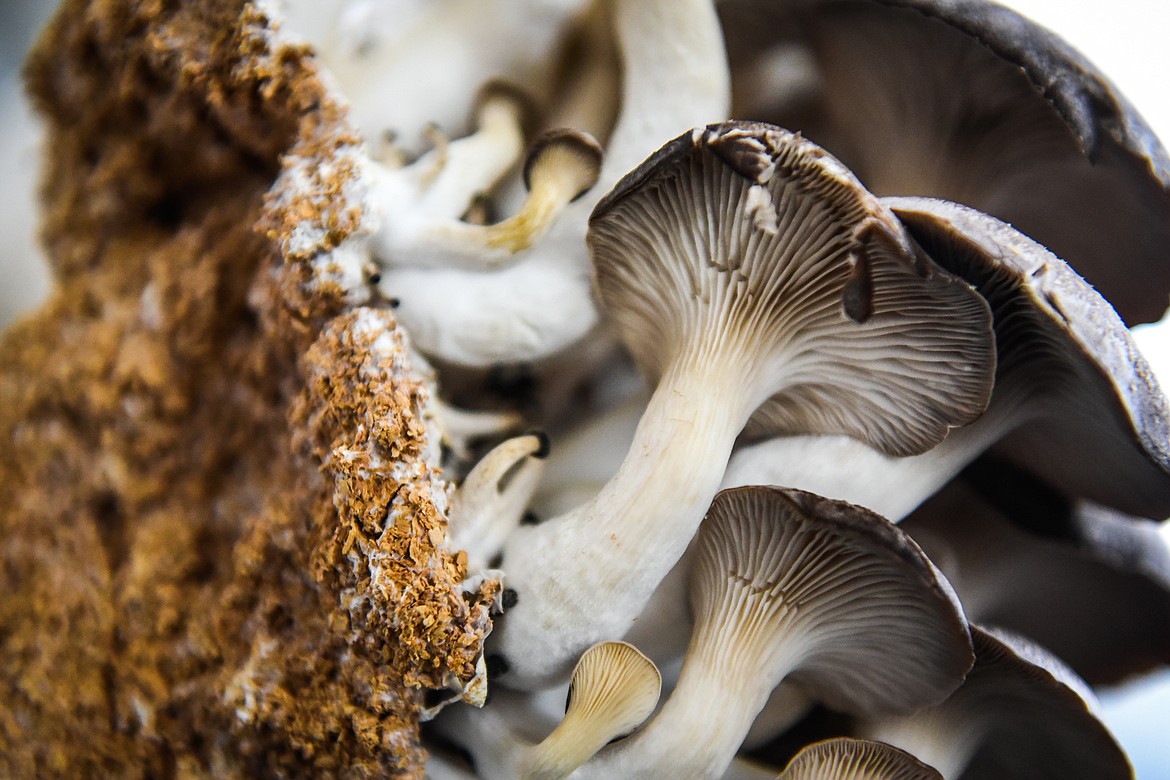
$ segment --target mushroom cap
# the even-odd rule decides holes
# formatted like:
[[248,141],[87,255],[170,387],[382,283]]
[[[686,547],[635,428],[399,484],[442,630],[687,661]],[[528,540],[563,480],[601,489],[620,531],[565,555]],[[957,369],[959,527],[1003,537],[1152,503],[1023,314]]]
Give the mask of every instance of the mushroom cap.
[[971,634],[977,659],[963,687],[953,696],[956,705],[980,707],[986,711],[989,730],[962,775],[965,780],[1020,778],[1085,779],[1133,778],[1133,770],[1125,754],[1098,715],[1096,700],[1086,684],[1060,660],[1042,647],[1009,631],[971,625]]
[[655,710],[661,691],[661,676],[655,664],[631,644],[619,641],[597,643],[583,654],[573,671],[564,718],[561,723],[535,750],[524,771],[525,778],[545,778],[564,777],[612,740],[626,736],[644,722]]
[[583,654],[573,671],[566,706],[566,717],[595,717],[599,713],[605,713],[612,733],[620,737],[627,735],[653,713],[661,692],[661,676],[655,664],[633,645],[623,641],[606,641],[593,646]]
[[[1170,552],[1155,523],[1128,517],[1094,505],[1069,503],[996,469],[972,483],[967,472],[905,519],[900,526],[912,535],[953,584],[970,619],[994,624],[1027,636],[1054,652],[1091,684],[1112,684],[1170,663]],[[978,489],[986,482],[997,489],[994,495],[984,494]]]
[[738,673],[767,679],[768,670],[781,669],[812,698],[838,711],[851,713],[908,712],[941,701],[959,685],[972,660],[965,618],[950,586],[911,539],[892,524],[868,510],[801,491],[753,485],[719,492],[697,537],[690,594],[696,625],[688,657],[702,647],[759,660]]
[[903,750],[881,742],[851,738],[834,738],[809,745],[799,751],[792,759],[777,780],[943,780],[940,773]]
[[1027,418],[993,447],[994,454],[1025,467],[1068,495],[1087,498],[1133,515],[1158,518],[1170,515],[1170,408],[1150,368],[1112,307],[1062,260],[1011,227],[990,216],[957,204],[922,198],[884,199],[936,263],[973,284],[987,298],[993,313],[998,358],[994,407],[1009,390]]
[[748,437],[792,433],[838,433],[851,435],[888,454],[907,455],[930,449],[953,427],[973,420],[986,405],[994,359],[986,307],[965,284],[940,271],[916,251],[895,218],[832,157],[798,135],[761,123],[728,122],[700,128],[672,140],[621,181],[593,210],[588,237],[598,295],[618,333],[644,372],[654,381],[679,362],[713,372],[742,372],[757,410],[747,428]]
[[871,191],[884,195],[926,195],[961,202],[1001,218],[1062,256],[1109,299],[1129,325],[1160,319],[1170,298],[1170,161],[1148,126],[1115,87],[1075,50],[1048,30],[1006,8],[984,0],[810,0],[785,4],[727,0],[720,4],[734,66],[741,71],[783,40],[796,50],[810,52],[815,74],[813,92],[794,107],[759,108],[751,115],[802,129],[848,164]]
[[591,134],[569,128],[555,128],[543,132],[533,142],[528,151],[523,168],[523,179],[526,187],[531,190],[534,178],[556,175],[574,183],[574,192],[570,199],[574,201],[596,184],[604,156],[601,146]]

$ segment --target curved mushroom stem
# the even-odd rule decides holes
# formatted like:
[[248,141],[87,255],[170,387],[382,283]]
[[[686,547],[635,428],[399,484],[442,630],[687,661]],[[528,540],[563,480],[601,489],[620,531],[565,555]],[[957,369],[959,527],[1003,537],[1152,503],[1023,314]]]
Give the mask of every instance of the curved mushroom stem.
[[519,161],[524,149],[522,126],[524,110],[523,101],[514,90],[491,83],[484,90],[477,112],[478,131],[454,142],[440,141],[435,148],[408,166],[390,171],[374,163],[377,174],[374,197],[381,209],[380,225],[370,241],[375,253],[389,267],[418,262],[415,257],[423,237],[438,226],[455,221],[469,209],[477,196],[489,190]]
[[982,417],[966,426],[952,430],[938,446],[921,455],[893,458],[846,436],[800,436],[775,438],[746,447],[731,458],[722,483],[723,488],[760,484],[771,484],[789,486],[867,507],[897,523],[957,475],[964,467],[1026,418],[1017,414],[1018,407],[1003,385],[997,385],[990,405]]
[[582,769],[582,777],[718,777],[727,767],[774,688],[790,674],[801,675],[805,688],[825,703],[865,711],[906,711],[942,700],[959,685],[972,660],[969,640],[957,601],[906,536],[869,511],[793,491],[758,487],[723,492],[714,500],[698,540],[690,593],[697,624],[677,685],[656,717],[635,738],[600,754]]
[[518,260],[521,253],[543,238],[571,201],[581,196],[596,183],[601,164],[602,152],[596,141],[589,136],[572,130],[561,129],[547,132],[537,139],[529,153],[525,168],[525,179],[530,187],[529,196],[520,211],[504,221],[486,226],[457,221],[435,226],[420,237],[420,244],[412,254],[410,264],[414,266],[441,265],[445,266],[490,269]]
[[517,527],[539,480],[548,450],[548,438],[543,434],[530,434],[507,440],[490,451],[472,470],[453,496],[450,507],[448,545],[453,548],[467,550],[469,570],[474,571],[488,566],[511,531]]
[[437,396],[431,396],[431,407],[444,444],[450,447],[456,458],[463,459],[468,457],[471,441],[497,436],[520,427],[523,422],[522,416],[516,412],[506,411],[475,411],[452,406]]
[[[562,679],[576,650],[607,638],[625,635],[667,572],[683,554],[714,495],[737,436],[761,398],[751,396],[744,383],[728,383],[719,363],[712,359],[705,365],[698,361],[679,361],[682,366],[664,378],[651,398],[620,471],[590,503],[541,526],[518,528],[507,540],[503,556],[509,584],[521,594],[521,602],[501,619],[493,632],[494,652],[503,654],[510,667],[506,684],[534,691]],[[582,588],[607,594],[602,608]],[[617,560],[638,559],[637,566],[614,566]]]

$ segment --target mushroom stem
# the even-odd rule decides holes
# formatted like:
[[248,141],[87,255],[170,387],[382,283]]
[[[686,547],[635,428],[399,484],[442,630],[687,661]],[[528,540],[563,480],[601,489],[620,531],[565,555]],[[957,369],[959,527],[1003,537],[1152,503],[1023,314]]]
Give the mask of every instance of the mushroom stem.
[[[749,669],[730,669],[728,656],[737,654],[735,646],[721,646],[687,659],[675,688],[659,712],[630,743],[625,754],[630,762],[622,763],[617,752],[597,757],[598,767],[585,777],[672,777],[717,778],[730,765],[745,735],[777,684],[798,662],[795,654],[766,679]],[[717,702],[734,702],[734,706],[720,706],[713,712]]]
[[815,436],[781,437],[761,442],[738,451],[729,463],[722,485],[726,488],[757,484],[773,484],[793,487],[867,507],[897,523],[951,480],[969,463],[1026,418],[1016,415],[1017,407],[1003,386],[997,386],[987,411],[974,423],[951,431],[938,446],[921,455],[893,458],[846,436]]
[[596,183],[601,163],[602,149],[590,136],[571,130],[554,130],[544,134],[530,151],[525,168],[525,178],[530,187],[529,196],[520,210],[511,217],[495,224],[484,226],[458,221],[453,221],[434,227],[425,237],[411,265],[435,264],[453,267],[459,265],[489,269],[517,259],[519,254],[543,238],[568,205]]
[[601,181],[607,189],[667,140],[687,128],[725,119],[730,109],[730,76],[722,30],[713,2],[709,0],[610,0],[613,4],[615,31],[622,57],[622,111],[609,141]]
[[437,396],[432,396],[431,405],[443,443],[450,448],[457,458],[463,459],[469,456],[471,442],[477,439],[499,436],[509,431],[519,428],[523,422],[521,415],[512,411],[480,411],[465,409],[450,405]]
[[478,130],[471,135],[452,142],[441,141],[429,152],[407,167],[388,169],[375,163],[373,167],[377,173],[375,197],[380,207],[380,224],[372,240],[373,251],[387,267],[427,264],[428,256],[419,257],[420,251],[426,248],[426,235],[447,224],[456,222],[469,208],[476,197],[494,186],[519,160],[524,150],[522,123],[523,105],[517,93],[506,87],[490,83],[484,90],[477,112]]
[[488,566],[510,532],[518,525],[539,480],[548,450],[548,440],[544,434],[531,434],[507,440],[490,451],[470,472],[453,497],[449,513],[449,547],[467,550],[469,570],[474,571]]
[[[624,636],[662,579],[687,548],[717,488],[737,435],[762,399],[751,395],[745,384],[720,381],[730,374],[718,362],[684,361],[664,379],[651,398],[620,471],[591,502],[541,526],[517,528],[505,545],[504,560],[510,588],[535,595],[508,612],[493,635],[495,650],[506,655],[510,668],[506,681],[511,688],[540,689],[564,676],[576,650],[607,638]],[[607,594],[601,608],[582,588]],[[546,646],[551,640],[556,651],[533,653],[529,648]],[[615,559],[625,560],[637,557],[637,566],[615,566]],[[663,461],[672,464],[669,473],[660,468]]]

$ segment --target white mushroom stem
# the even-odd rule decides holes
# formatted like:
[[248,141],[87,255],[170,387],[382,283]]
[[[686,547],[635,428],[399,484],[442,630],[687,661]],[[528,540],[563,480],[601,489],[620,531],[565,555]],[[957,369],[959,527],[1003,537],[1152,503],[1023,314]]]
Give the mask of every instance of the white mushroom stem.
[[722,484],[723,488],[757,484],[783,485],[864,506],[897,523],[946,484],[968,464],[1029,416],[1009,395],[1008,388],[997,385],[987,412],[972,424],[951,431],[939,445],[924,454],[904,457],[888,456],[852,438],[843,436],[795,436],[770,439],[740,450],[731,459]]
[[502,653],[510,668],[506,681],[509,686],[536,690],[564,677],[573,658],[592,643],[625,635],[665,575],[686,550],[718,486],[736,437],[753,411],[768,395],[742,381],[727,381],[737,372],[724,370],[716,358],[681,360],[653,393],[621,470],[591,502],[569,513],[534,527],[521,527],[506,541],[504,559],[509,585],[520,594],[519,604],[504,615],[493,634],[493,653]]
[[473,440],[498,436],[520,427],[523,422],[522,416],[515,412],[507,411],[477,411],[459,408],[446,403],[436,395],[431,397],[431,408],[444,444],[449,447],[457,458],[462,459],[468,457],[470,445]]
[[544,238],[514,258],[514,264],[498,269],[438,268],[392,268],[382,275],[381,290],[401,303],[395,313],[423,352],[460,365],[483,366],[505,362],[529,362],[554,354],[584,337],[597,323],[585,238],[588,216],[599,199],[622,176],[664,142],[689,127],[725,118],[730,110],[730,81],[721,29],[711,0],[615,0],[613,15],[622,63],[622,107],[597,184],[588,194],[566,208]]
[[730,108],[730,77],[721,25],[711,0],[611,0],[623,70],[621,112],[609,142],[601,183],[607,189],[666,141],[689,127],[699,126],[726,118]]
[[601,158],[601,149],[591,137],[570,130],[557,130],[543,134],[529,154],[525,177],[530,186],[529,196],[516,214],[500,222],[485,226],[454,220],[435,225],[419,235],[406,263],[412,266],[442,266],[492,269],[514,261],[518,255],[542,239],[569,204],[593,186],[597,179]]
[[478,130],[472,135],[450,142],[440,141],[435,148],[408,166],[391,170],[373,162],[376,175],[374,197],[380,208],[380,224],[371,241],[374,252],[387,265],[426,264],[417,257],[427,235],[459,219],[469,208],[476,197],[492,188],[500,178],[516,165],[525,149],[521,123],[523,110],[517,97],[506,90],[489,87],[477,112]]
[[471,471],[452,497],[449,512],[448,547],[467,551],[469,571],[474,571],[488,567],[510,532],[518,525],[539,480],[548,450],[548,439],[542,434],[531,434],[507,440],[490,451]]

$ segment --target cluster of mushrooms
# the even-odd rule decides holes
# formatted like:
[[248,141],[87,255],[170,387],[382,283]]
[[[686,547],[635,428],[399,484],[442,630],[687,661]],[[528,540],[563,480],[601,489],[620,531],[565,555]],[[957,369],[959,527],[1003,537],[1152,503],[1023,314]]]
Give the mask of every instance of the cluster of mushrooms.
[[[736,777],[1131,777],[1126,755],[1097,717],[1092,690],[1170,663],[1170,557],[1154,522],[1170,516],[1170,412],[1127,327],[1161,317],[1170,292],[1170,162],[1135,112],[1080,55],[1026,19],[983,0],[434,0],[422,3],[337,2],[289,9],[290,22],[310,31],[370,148],[368,197],[378,221],[339,254],[379,292],[437,378],[444,467],[453,480],[447,545],[466,552],[471,579],[499,578],[503,585],[482,665],[490,693],[482,707],[436,702],[432,777]],[[765,765],[792,734],[819,726],[827,739],[800,749],[787,767]]]

